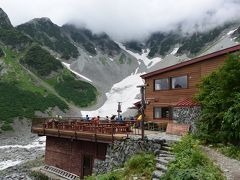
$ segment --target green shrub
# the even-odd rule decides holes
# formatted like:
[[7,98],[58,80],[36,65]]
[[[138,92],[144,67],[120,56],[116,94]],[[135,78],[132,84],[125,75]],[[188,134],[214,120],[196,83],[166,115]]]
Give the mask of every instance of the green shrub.
[[225,143],[229,142],[234,143],[240,143],[240,83],[239,79],[240,75],[240,61],[239,54],[233,54],[229,56],[229,57],[221,68],[203,79],[200,85],[200,90],[196,98],[200,102],[202,109],[201,118],[198,124],[198,131],[197,133],[198,137],[205,141],[213,143],[221,142]]
[[152,175],[153,170],[154,171],[156,164],[155,156],[153,154],[145,153],[141,152],[141,153],[136,154],[129,159],[125,164],[123,169],[119,170],[116,170],[109,173],[96,176],[92,176],[86,177],[83,179],[90,180],[128,180],[134,177],[135,176],[140,177],[146,179],[151,179]]
[[129,161],[127,161],[124,167],[124,175],[126,178],[130,178],[131,175],[138,175],[148,178],[146,179],[150,179],[155,168],[156,164],[155,156],[152,154],[143,153],[139,153],[130,158]]

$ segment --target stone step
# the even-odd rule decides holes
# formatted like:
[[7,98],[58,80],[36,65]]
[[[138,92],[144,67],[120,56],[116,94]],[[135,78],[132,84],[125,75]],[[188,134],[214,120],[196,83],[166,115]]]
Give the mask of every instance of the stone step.
[[157,170],[155,170],[152,175],[152,180],[156,179],[159,180],[160,178],[164,173],[164,172]]
[[168,151],[172,151],[172,148],[169,146],[162,146],[161,149],[164,150]]
[[163,143],[162,146],[169,147],[171,146],[167,143]]
[[175,155],[171,154],[165,154],[161,153],[157,156],[162,157],[175,157]]
[[167,167],[165,165],[157,163],[156,166],[157,170],[159,170],[165,172],[167,171]]
[[166,154],[175,155],[169,151],[163,150],[162,151],[161,149],[160,154]]
[[157,162],[161,164],[168,165],[168,164],[170,160],[169,160],[162,158],[156,158]]
[[170,162],[175,160],[175,157],[162,157],[160,158],[166,160]]

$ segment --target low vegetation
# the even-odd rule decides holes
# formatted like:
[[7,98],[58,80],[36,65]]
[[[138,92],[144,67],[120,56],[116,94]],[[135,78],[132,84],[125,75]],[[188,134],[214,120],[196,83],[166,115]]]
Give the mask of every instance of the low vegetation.
[[57,97],[55,95],[46,93],[45,96],[41,95],[40,93],[36,93],[29,91],[24,90],[17,87],[17,82],[5,83],[7,82],[0,82],[0,90],[1,94],[0,99],[0,122],[4,122],[4,123],[1,128],[3,130],[11,130],[11,128],[10,124],[15,117],[24,118],[24,117],[29,118],[30,118],[34,117],[35,111],[39,111],[43,112],[49,108],[49,107],[53,107],[57,106],[63,111],[69,107],[62,101]]
[[47,81],[57,92],[61,96],[65,98],[68,102],[72,102],[77,105],[81,107],[86,107],[92,104],[96,101],[97,92],[96,88],[92,85],[86,82],[76,79],[75,75],[68,70],[63,68],[61,62],[54,58],[50,53],[43,49],[39,46],[35,45],[28,50],[25,55],[20,62],[26,66],[30,69],[36,74],[40,76],[43,80]]
[[58,75],[51,79],[47,80],[48,83],[53,86],[60,96],[64,97],[67,101],[72,102],[77,105],[81,107],[86,107],[96,102],[97,95],[97,91],[95,87],[92,85],[86,82],[78,80],[75,77],[72,73],[65,69],[64,72]]
[[188,136],[183,137],[181,141],[177,144],[173,146],[173,152],[174,152],[176,156],[176,160],[169,164],[169,165],[168,169],[166,173],[161,179],[166,180],[195,180],[193,179],[199,180],[197,179],[206,180],[224,180],[224,177],[222,176],[222,172],[211,162],[205,154],[203,154],[198,144],[199,142],[192,137],[191,135],[186,135]]
[[87,180],[97,180],[95,179],[102,180],[125,180],[134,179],[134,177],[140,177],[144,179],[151,179],[152,173],[154,170],[156,165],[155,156],[152,154],[144,153],[140,153],[131,157],[125,164],[122,170],[116,170],[106,174],[95,176],[91,176],[84,178]]
[[21,60],[20,62],[25,65],[37,74],[41,76],[48,76],[53,72],[55,72],[63,69],[61,62],[56,59],[47,51],[41,48],[40,46],[36,45],[34,46],[33,46],[27,51],[25,55]]
[[30,118],[34,117],[35,111],[42,111],[42,112],[46,111],[49,107],[53,107],[57,106],[63,111],[69,107],[65,102],[61,100],[56,96],[46,90],[46,89],[39,85],[37,86],[31,76],[19,65],[18,60],[18,56],[19,55],[8,49],[4,49],[6,56],[3,60],[4,60],[5,66],[7,72],[1,77],[0,84],[0,90],[1,94],[0,99],[0,125],[2,130],[6,131],[12,129],[11,124],[14,118],[18,117],[19,118]]

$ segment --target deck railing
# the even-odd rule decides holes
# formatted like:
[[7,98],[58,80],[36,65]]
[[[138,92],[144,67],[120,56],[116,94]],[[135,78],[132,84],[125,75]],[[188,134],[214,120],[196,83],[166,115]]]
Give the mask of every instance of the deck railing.
[[46,117],[42,118],[43,117],[39,118],[34,118],[32,121],[32,129],[35,128],[39,128],[43,129],[44,132],[46,128],[47,129],[54,129],[60,131],[66,131],[85,132],[89,132],[97,134],[115,135],[116,134],[126,134],[127,136],[130,134],[134,134],[139,135],[141,134],[140,129],[137,128],[139,124],[138,122],[134,120],[118,121],[101,120],[97,121],[97,122],[93,120],[87,121],[80,117],[75,118],[71,117],[66,117],[62,119],[50,117]]

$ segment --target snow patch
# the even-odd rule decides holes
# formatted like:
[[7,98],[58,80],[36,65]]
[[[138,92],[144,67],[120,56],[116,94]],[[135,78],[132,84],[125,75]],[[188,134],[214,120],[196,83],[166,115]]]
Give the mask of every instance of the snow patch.
[[127,52],[138,60],[139,65],[141,64],[140,60],[142,60],[147,67],[147,68],[151,68],[153,66],[157,63],[161,61],[162,59],[159,57],[157,57],[150,59],[147,57],[150,51],[150,49],[146,49],[144,50],[143,48],[142,53],[142,54],[132,52],[132,51],[126,49],[126,47],[122,44],[118,42],[116,42],[119,46],[122,49]]
[[233,30],[232,30],[227,33],[227,35],[230,35],[234,33],[238,28],[237,28]]
[[142,84],[143,84],[142,78],[139,76],[142,74],[132,74],[121,81],[113,85],[113,86],[110,91],[106,94],[107,97],[107,101],[103,104],[103,106],[98,109],[94,111],[81,111],[81,112],[83,116],[88,115],[91,117],[99,116],[103,117],[106,116],[110,116],[114,114],[116,115],[117,113],[117,108],[118,102],[122,102],[122,112],[125,112],[128,108],[133,106],[133,102],[134,103],[139,100],[135,98],[137,94],[141,93],[140,92],[139,88],[135,87]]
[[115,61],[113,59],[109,57],[110,61]]
[[175,55],[179,49],[179,47],[176,48],[175,47],[171,53],[169,54],[174,55]]
[[11,160],[8,160],[0,162],[0,171],[6,169],[6,168],[14,166],[21,163],[23,161],[17,160],[13,161]]
[[94,57],[90,56],[88,57],[92,58]]
[[70,64],[63,62],[62,63],[63,65],[72,72],[78,76],[90,82],[91,82],[93,81],[88,78],[82,75],[75,71],[70,68]]
[[139,69],[139,67],[137,67],[134,74],[138,74],[137,73]]

